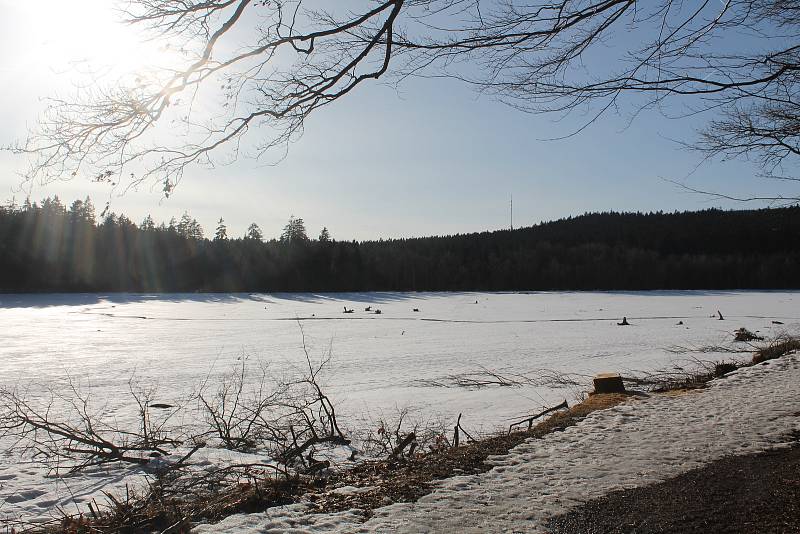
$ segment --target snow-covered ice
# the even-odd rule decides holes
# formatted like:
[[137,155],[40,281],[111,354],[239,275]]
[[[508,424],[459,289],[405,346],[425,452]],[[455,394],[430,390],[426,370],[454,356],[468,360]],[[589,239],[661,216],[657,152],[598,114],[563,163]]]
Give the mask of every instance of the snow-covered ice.
[[[68,376],[95,399],[102,400],[104,411],[124,423],[134,412],[127,385],[133,375],[141,384],[158,384],[157,402],[180,404],[208,375],[228,373],[242,358],[269,362],[276,373],[304,362],[300,321],[312,356],[319,357],[330,349],[333,359],[323,381],[345,425],[355,427],[404,407],[416,408],[418,417],[441,417],[448,421],[463,412],[462,425],[472,431],[506,426],[511,419],[574,397],[573,390],[536,387],[481,389],[421,387],[414,381],[485,368],[515,373],[532,373],[543,368],[590,375],[599,371],[651,370],[672,365],[682,358],[665,350],[674,346],[717,345],[728,341],[739,326],[767,335],[800,329],[800,292],[697,291],[660,291],[656,292],[432,293],[287,294],[47,295],[0,295],[0,386],[18,386],[34,398]],[[113,468],[61,481],[43,480],[41,468],[31,463],[17,464],[15,456],[0,454],[0,515],[47,515],[57,504],[84,503],[111,481],[124,484],[126,472]],[[615,326],[626,315],[632,327]],[[363,311],[368,306],[382,310],[380,315]],[[710,353],[705,358],[726,358],[731,355]],[[343,307],[355,309],[353,314],[342,314]],[[715,320],[717,309],[727,320]]]

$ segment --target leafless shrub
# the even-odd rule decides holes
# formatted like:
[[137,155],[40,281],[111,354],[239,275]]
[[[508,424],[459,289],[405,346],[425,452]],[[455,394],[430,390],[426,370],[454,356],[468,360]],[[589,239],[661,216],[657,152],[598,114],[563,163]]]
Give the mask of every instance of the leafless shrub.
[[653,371],[632,371],[624,374],[623,379],[625,383],[638,389],[653,392],[661,392],[684,389],[694,389],[704,387],[712,379],[720,377],[746,364],[744,361],[731,360],[727,361],[707,360],[692,357],[683,362],[668,369],[660,369]]
[[442,420],[434,419],[425,419],[415,416],[410,408],[404,407],[389,417],[381,417],[370,426],[362,430],[357,436],[357,440],[365,456],[372,458],[382,458],[392,460],[402,460],[413,457],[418,453],[426,453],[445,449],[451,447],[451,442],[447,439],[448,427]]
[[[190,412],[206,424],[186,426],[169,424],[176,413],[185,413],[187,407],[153,402],[155,391],[131,380],[128,388],[139,416],[124,427],[119,426],[72,383],[65,389],[53,388],[46,402],[29,401],[24,391],[0,390],[0,429],[3,437],[13,438],[17,451],[37,458],[55,470],[75,472],[96,465],[114,462],[146,467],[135,488],[126,488],[124,496],[107,493],[104,502],[92,501],[86,514],[66,515],[53,527],[56,531],[97,532],[186,531],[191,520],[216,517],[245,510],[264,509],[297,496],[311,486],[311,479],[330,462],[315,458],[318,448],[342,446],[350,443],[339,426],[334,404],[324,392],[318,378],[330,361],[330,351],[316,364],[304,347],[305,363],[301,373],[272,379],[263,366],[254,374],[245,359],[215,385],[207,378],[194,397],[199,412]],[[209,443],[240,452],[265,452],[270,461],[224,462],[210,466],[192,462],[192,456]]]
[[303,337],[304,367],[297,375],[272,377],[265,366],[261,366],[254,376],[249,370],[246,358],[220,381],[215,391],[210,391],[208,384],[204,383],[197,395],[199,406],[209,429],[204,437],[216,440],[224,448],[235,451],[250,452],[259,451],[267,454],[278,463],[290,469],[299,469],[306,472],[317,471],[329,465],[325,460],[317,460],[314,456],[318,447],[346,446],[351,443],[340,428],[334,404],[324,392],[318,378],[330,362],[330,349],[318,362],[314,362],[308,351],[303,330],[300,324],[300,330]]
[[740,346],[724,345],[687,346],[681,345],[674,345],[666,349],[666,351],[675,354],[686,354],[697,353],[701,354],[716,353],[728,353],[732,354],[741,353],[748,353],[752,352],[752,348],[745,348]]
[[249,383],[247,360],[245,357],[232,371],[220,380],[215,391],[209,393],[208,378],[202,385],[196,397],[201,407],[202,414],[209,429],[208,436],[218,439],[223,447],[230,450],[249,452],[256,450],[261,442],[281,440],[281,434],[276,431],[270,418],[273,412],[277,411],[281,395],[285,393],[285,389],[278,384],[268,388],[268,377],[265,367],[260,368],[258,380]]
[[[15,452],[41,460],[54,472],[74,472],[102,464],[128,464],[145,468],[139,471],[142,477],[122,495],[106,493],[103,502],[91,501],[86,512],[64,517],[35,531],[102,532],[184,532],[196,518],[211,518],[246,510],[263,509],[286,501],[307,490],[317,473],[330,463],[314,457],[322,449],[350,444],[339,426],[335,407],[320,383],[321,374],[330,362],[330,350],[317,362],[309,355],[303,335],[304,363],[296,373],[288,372],[277,378],[270,375],[266,366],[253,366],[244,357],[232,371],[214,380],[207,378],[188,402],[179,406],[155,402],[156,390],[131,378],[127,386],[132,401],[129,406],[138,416],[119,425],[107,406],[97,406],[89,394],[81,391],[71,380],[50,388],[44,400],[38,401],[27,391],[0,389],[0,437],[12,439]],[[210,465],[193,461],[196,452],[210,444],[235,451],[265,453],[270,460],[227,460]],[[173,424],[178,414],[193,421],[189,424]]]
[[[29,400],[17,389],[0,389],[0,436],[13,439],[14,446],[46,464],[55,474],[78,471],[88,467],[114,462],[119,462],[143,466],[148,464],[152,458],[172,455],[187,441],[179,428],[166,428],[173,411],[155,415],[151,411],[151,391],[138,390],[131,381],[129,392],[139,408],[138,428],[125,428],[103,415],[87,393],[82,392],[70,378],[64,390],[49,389],[47,400],[39,402]],[[188,455],[178,461],[184,464]],[[192,446],[190,454],[198,449]]]
[[503,372],[482,367],[477,370],[447,375],[436,378],[415,380],[411,384],[423,387],[433,387],[479,389],[491,387],[519,387],[528,386],[562,388],[567,387],[576,387],[584,385],[589,376],[576,373],[566,373],[551,369],[537,369],[525,373]]
[[177,533],[189,532],[193,523],[205,519],[215,520],[234,513],[261,510],[280,504],[309,489],[302,479],[295,477],[272,477],[270,467],[263,464],[243,464],[219,468],[205,472],[195,472],[188,476],[182,471],[172,471],[150,481],[149,485],[137,488],[127,488],[123,494],[104,493],[104,499],[88,502],[87,512],[72,515],[65,513],[62,517],[42,523],[30,524],[18,521],[12,531],[20,534],[85,533],[135,533],[144,532]]
[[752,363],[756,364],[768,360],[777,358],[800,350],[800,339],[784,333],[771,340],[766,344],[758,348],[753,357]]
[[313,363],[308,351],[303,327],[299,324],[302,337],[306,368],[304,374],[299,378],[285,383],[286,389],[281,407],[285,412],[283,416],[276,420],[277,428],[287,437],[286,444],[278,450],[276,456],[282,463],[289,464],[298,462],[306,468],[314,470],[325,466],[313,458],[314,448],[320,445],[333,446],[344,446],[350,444],[350,440],[346,438],[339,425],[334,404],[323,391],[318,378],[320,374],[330,362],[330,350],[317,364]]

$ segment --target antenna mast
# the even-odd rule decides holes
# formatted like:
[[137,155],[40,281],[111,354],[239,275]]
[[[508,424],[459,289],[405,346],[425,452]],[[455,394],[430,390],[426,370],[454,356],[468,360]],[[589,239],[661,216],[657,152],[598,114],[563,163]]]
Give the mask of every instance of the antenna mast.
[[514,227],[513,226],[513,194],[511,194],[510,199],[510,228],[513,232]]

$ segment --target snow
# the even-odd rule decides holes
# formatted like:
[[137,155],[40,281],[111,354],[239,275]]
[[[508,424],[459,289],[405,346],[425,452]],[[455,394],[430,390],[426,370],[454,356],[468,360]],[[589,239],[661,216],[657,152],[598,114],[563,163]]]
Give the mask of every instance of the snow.
[[[574,397],[576,390],[534,387],[480,389],[422,387],[415,381],[484,368],[514,373],[531,373],[543,368],[588,375],[602,371],[651,370],[681,363],[682,358],[667,351],[669,347],[716,345],[729,342],[735,329],[742,327],[767,336],[800,328],[800,292],[700,291],[651,292],[441,293],[380,293],[334,294],[0,295],[0,323],[2,329],[0,386],[21,388],[32,398],[46,399],[48,388],[61,388],[66,376],[100,403],[100,409],[125,425],[134,415],[128,391],[131,377],[141,384],[158,386],[155,401],[181,405],[204,379],[227,373],[242,359],[268,363],[276,374],[304,364],[301,323],[312,358],[319,358],[330,350],[333,359],[323,381],[346,427],[361,427],[409,406],[417,417],[451,420],[463,412],[462,426],[471,432],[504,427],[515,418]],[[19,462],[17,456],[0,453],[0,515],[35,517],[54,515],[56,503],[73,511],[104,489],[123,486],[139,473],[133,469],[110,467],[66,479],[44,479],[39,465]],[[381,309],[380,316],[363,311],[366,306]],[[703,358],[727,358],[731,355],[710,353]],[[615,326],[626,315],[632,326]],[[343,307],[355,309],[353,314],[342,314]],[[727,320],[714,318],[719,309]],[[210,459],[215,451],[202,451]]]
[[529,440],[504,455],[491,458],[493,469],[483,474],[454,477],[441,482],[435,490],[415,503],[400,503],[377,509],[374,516],[362,525],[352,513],[325,515],[306,514],[302,505],[272,509],[265,513],[232,516],[217,524],[199,526],[197,533],[338,532],[475,532],[545,533],[546,520],[614,490],[641,486],[661,481],[725,456],[751,453],[784,446],[797,440],[789,435],[800,430],[800,356],[794,355],[735,372],[713,384],[709,389],[676,396],[661,395],[632,401],[611,409],[595,412],[575,426],[541,439]]

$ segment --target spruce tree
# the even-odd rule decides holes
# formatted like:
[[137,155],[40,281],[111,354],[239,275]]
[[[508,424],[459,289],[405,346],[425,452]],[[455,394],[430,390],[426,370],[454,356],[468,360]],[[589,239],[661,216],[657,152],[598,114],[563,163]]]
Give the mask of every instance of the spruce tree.
[[227,239],[227,228],[222,217],[220,217],[215,233],[214,240],[217,241],[222,241]]
[[304,222],[302,218],[296,218],[292,215],[290,218],[281,235],[281,241],[285,243],[300,242],[304,242],[309,241]]
[[261,241],[263,240],[263,234],[259,226],[255,223],[251,223],[248,228],[246,234],[245,239]]
[[322,242],[330,242],[331,240],[330,234],[327,228],[328,227],[323,227],[319,235],[318,241]]

